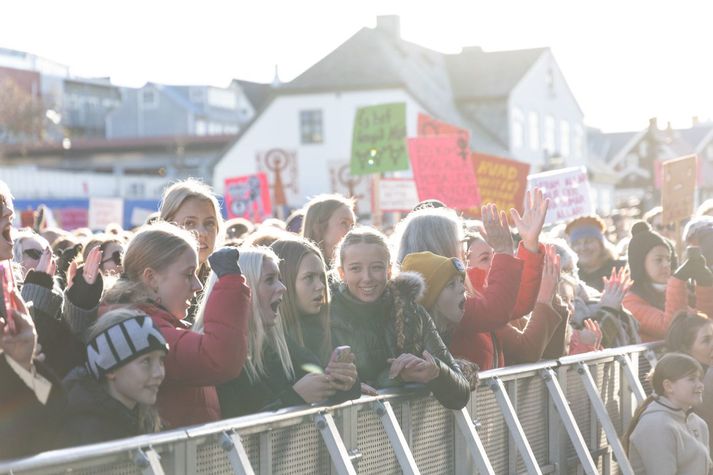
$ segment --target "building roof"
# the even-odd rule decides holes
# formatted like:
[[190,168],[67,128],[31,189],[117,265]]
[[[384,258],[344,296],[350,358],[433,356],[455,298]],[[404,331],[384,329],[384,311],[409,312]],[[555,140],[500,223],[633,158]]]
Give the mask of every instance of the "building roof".
[[590,155],[596,157],[606,163],[610,163],[615,157],[622,153],[623,149],[629,145],[637,136],[641,135],[641,131],[631,132],[604,133],[597,129],[587,129],[587,145]]
[[697,152],[709,142],[713,137],[713,124],[707,123],[709,124],[700,124],[687,129],[678,129],[674,130],[674,136],[686,143],[690,149],[690,153]]
[[272,87],[270,84],[260,83],[245,80],[233,79],[232,83],[237,84],[241,89],[255,110],[259,110],[267,101],[272,91]]

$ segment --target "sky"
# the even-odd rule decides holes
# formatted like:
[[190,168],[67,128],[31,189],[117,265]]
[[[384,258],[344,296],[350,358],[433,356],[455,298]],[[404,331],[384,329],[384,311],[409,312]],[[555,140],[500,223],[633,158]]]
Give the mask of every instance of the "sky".
[[233,78],[271,82],[277,64],[281,81],[290,81],[363,27],[375,27],[377,15],[397,14],[401,19],[401,34],[404,39],[444,53],[458,53],[463,46],[480,46],[487,51],[550,46],[585,116],[586,124],[608,131],[639,130],[647,126],[649,117],[657,117],[662,128],[670,121],[674,127],[688,128],[694,115],[704,120],[713,118],[713,65],[710,51],[713,2],[685,0],[670,1],[606,0],[591,1],[569,0],[477,0],[461,1],[341,0],[263,1],[175,0],[170,2],[159,0],[0,0],[0,46],[29,52],[68,65],[73,75],[110,76],[115,84],[138,87],[149,81],[173,84],[209,84],[226,87]]

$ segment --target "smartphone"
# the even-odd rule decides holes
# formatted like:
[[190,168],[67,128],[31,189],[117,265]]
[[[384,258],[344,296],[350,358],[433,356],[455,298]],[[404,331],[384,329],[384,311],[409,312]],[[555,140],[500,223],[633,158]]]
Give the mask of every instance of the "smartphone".
[[15,309],[14,299],[13,297],[15,289],[15,282],[11,264],[9,260],[4,262],[0,263],[0,284],[2,287],[2,295],[3,303],[0,309],[5,320],[9,331],[12,335],[16,333],[16,327],[13,312]]
[[333,352],[331,357],[331,361],[339,362],[341,363],[350,362],[351,348],[350,346],[345,345],[343,346],[339,346],[335,348]]

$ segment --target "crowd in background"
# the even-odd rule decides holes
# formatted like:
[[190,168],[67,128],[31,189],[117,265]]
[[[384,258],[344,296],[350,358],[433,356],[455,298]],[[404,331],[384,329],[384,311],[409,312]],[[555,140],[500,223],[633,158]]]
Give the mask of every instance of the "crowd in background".
[[[44,227],[40,219],[34,229],[12,229],[14,214],[10,189],[1,184],[0,260],[11,260],[16,286],[0,312],[0,459],[25,456],[51,449],[110,440],[304,404],[333,404],[392,387],[425,387],[445,408],[462,409],[478,384],[478,371],[637,343],[666,340],[667,354],[655,368],[652,381],[654,392],[638,410],[625,440],[637,473],[708,473],[713,405],[713,276],[713,205],[704,203],[677,237],[675,227],[661,221],[661,209],[650,210],[641,220],[613,223],[610,216],[585,216],[557,226],[544,226],[549,202],[538,188],[527,194],[522,212],[484,205],[479,220],[465,218],[436,200],[422,202],[386,235],[374,226],[358,224],[353,201],[338,195],[318,195],[284,221],[272,218],[258,224],[239,218],[224,222],[212,189],[199,181],[185,180],[166,188],[160,208],[142,227],[129,231],[114,224],[98,235],[87,228],[68,231]],[[653,444],[645,435],[655,430],[663,435]],[[671,463],[671,471],[650,471]]]

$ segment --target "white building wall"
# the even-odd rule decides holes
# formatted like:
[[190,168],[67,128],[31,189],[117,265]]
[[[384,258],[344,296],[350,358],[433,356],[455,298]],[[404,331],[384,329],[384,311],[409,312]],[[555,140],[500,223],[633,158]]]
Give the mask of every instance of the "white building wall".
[[[257,169],[256,154],[274,148],[296,151],[298,166],[298,193],[287,193],[288,204],[294,207],[301,206],[312,196],[331,191],[329,164],[338,161],[348,162],[350,158],[354,116],[358,107],[405,101],[407,117],[407,136],[417,136],[417,115],[424,110],[408,93],[400,89],[278,96],[245,132],[214,168],[213,185],[218,193],[223,193],[225,178],[255,173]],[[302,144],[300,134],[300,114],[301,110],[321,110],[323,119],[323,144]]]

